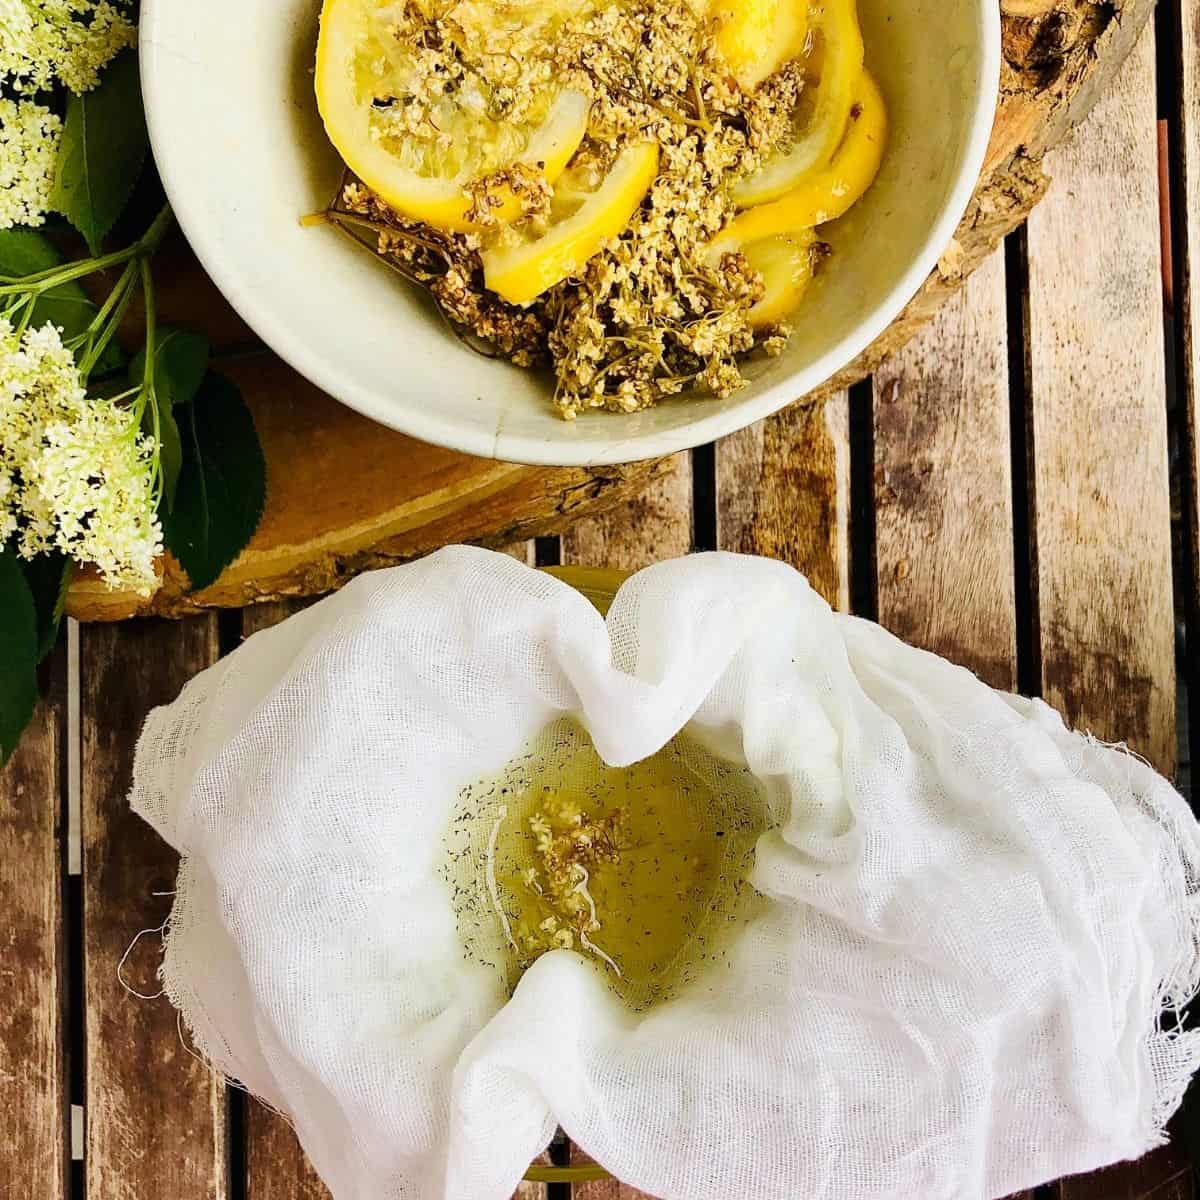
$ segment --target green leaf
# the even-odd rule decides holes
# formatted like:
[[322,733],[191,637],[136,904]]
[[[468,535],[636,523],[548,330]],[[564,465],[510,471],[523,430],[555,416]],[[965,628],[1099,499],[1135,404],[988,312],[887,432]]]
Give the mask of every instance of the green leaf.
[[183,442],[183,459],[172,511],[161,514],[165,544],[185,568],[194,591],[208,587],[246,546],[257,527],[264,506],[266,490],[265,462],[250,412],[235,384],[210,370],[192,400],[176,409]]
[[[163,499],[168,513],[173,508],[177,482],[182,462],[182,449],[179,430],[173,410],[175,406],[191,403],[204,378],[210,355],[210,347],[207,337],[168,327],[159,330],[155,351],[154,379],[161,466],[163,477]],[[145,350],[136,355],[129,368],[130,383],[136,386],[143,381],[145,369]],[[153,414],[147,408],[144,426],[153,431]]]
[[145,158],[148,142],[139,81],[136,51],[126,49],[106,69],[97,88],[82,95],[69,94],[50,207],[64,215],[85,238],[93,254],[99,254],[101,240],[108,233],[131,196]]
[[33,598],[16,555],[10,550],[1,550],[0,555],[0,765],[14,752],[22,731],[32,716],[37,699],[38,638]]
[[67,589],[74,572],[74,563],[66,556],[56,553],[37,555],[32,560],[22,560],[20,564],[33,599],[38,637],[38,662],[42,661],[54,647],[64,610]]
[[[78,281],[70,281],[46,292],[35,302],[30,323],[34,328],[50,323],[62,329],[64,341],[76,336],[88,328],[98,310]],[[55,267],[63,261],[61,254],[47,238],[32,230],[0,230],[0,275],[23,277]],[[114,339],[108,343],[93,373],[102,376],[120,368],[125,356]]]

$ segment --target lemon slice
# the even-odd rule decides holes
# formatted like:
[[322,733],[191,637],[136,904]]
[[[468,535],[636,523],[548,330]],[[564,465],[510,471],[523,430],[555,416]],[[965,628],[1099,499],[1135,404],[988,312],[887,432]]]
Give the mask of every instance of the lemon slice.
[[[473,203],[463,187],[472,180],[517,163],[538,165],[550,183],[560,174],[586,134],[589,102],[580,92],[552,90],[533,98],[524,121],[507,121],[491,114],[489,100],[473,78],[437,93],[422,70],[417,49],[395,29],[397,7],[374,0],[324,0],[314,76],[318,105],[328,136],[351,171],[399,213],[442,229],[472,229],[469,213]],[[502,221],[513,220],[522,211],[518,198],[509,192],[493,215]],[[419,105],[424,118],[415,133],[403,119],[409,105]]]
[[722,232],[719,240],[739,244],[747,244],[761,238],[810,228],[840,218],[857,202],[875,180],[881,163],[887,136],[886,106],[878,86],[870,75],[864,71],[858,86],[850,124],[843,141],[830,163],[777,200],[742,212]]
[[482,251],[485,285],[513,304],[526,304],[557,283],[578,271],[589,258],[600,250],[605,240],[621,234],[649,189],[657,173],[659,147],[653,142],[638,142],[623,149],[608,172],[593,190],[569,171],[554,191],[549,228],[537,237]]
[[809,231],[801,234],[774,236],[757,240],[742,247],[742,252],[750,264],[762,277],[765,289],[762,298],[748,310],[747,318],[752,329],[780,323],[797,309],[813,276],[813,246],[817,238]]
[[737,83],[749,92],[786,62],[802,53],[808,28],[808,0],[719,0],[714,9],[717,25],[714,39],[716,47]]
[[785,234],[775,234],[747,242],[742,240],[735,220],[708,246],[707,261],[716,267],[725,253],[740,251],[763,280],[764,294],[747,312],[748,322],[753,329],[777,324],[788,316],[798,307],[813,276],[813,248],[817,240],[815,232],[811,229]]
[[864,48],[854,0],[820,0],[811,11],[813,25],[820,39],[821,70],[810,119],[790,148],[774,156],[759,170],[734,189],[733,198],[740,208],[769,203],[799,185],[809,173],[827,164],[841,142],[846,131],[858,81],[863,69]]

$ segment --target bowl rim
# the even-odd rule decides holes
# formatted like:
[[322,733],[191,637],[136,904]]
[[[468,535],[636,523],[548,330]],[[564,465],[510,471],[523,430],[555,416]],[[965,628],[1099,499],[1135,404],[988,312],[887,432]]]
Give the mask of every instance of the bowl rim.
[[203,217],[200,205],[181,184],[175,166],[180,153],[161,126],[156,96],[170,86],[166,62],[174,52],[157,37],[159,16],[171,0],[144,0],[139,37],[140,76],[150,142],[160,176],[177,222],[201,265],[228,302],[267,347],[330,397],[384,426],[414,438],[469,455],[533,466],[580,467],[615,465],[673,454],[718,440],[775,413],[821,385],[854,360],[887,329],[918,291],[952,238],[977,185],[992,132],[999,93],[1001,46],[1000,6],[993,0],[973,0],[981,42],[978,84],[971,102],[968,138],[955,180],[920,248],[899,280],[848,334],[807,367],[778,379],[759,393],[668,429],[621,435],[622,415],[612,413],[595,432],[560,440],[466,427],[433,411],[412,407],[398,411],[352,380],[338,379],[336,371],[313,346],[294,334],[268,302],[255,298],[219,253],[220,238]]

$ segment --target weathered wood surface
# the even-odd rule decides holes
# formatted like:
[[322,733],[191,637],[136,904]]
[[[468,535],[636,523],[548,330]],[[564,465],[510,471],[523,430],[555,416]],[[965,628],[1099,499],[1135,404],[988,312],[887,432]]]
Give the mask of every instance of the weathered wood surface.
[[195,1056],[167,998],[139,999],[127,987],[150,997],[161,990],[156,976],[161,954],[160,930],[171,906],[177,857],[127,805],[134,745],[149,708],[174,699],[185,682],[217,658],[216,617],[206,616],[180,624],[154,621],[83,629],[81,639],[82,790],[86,1127],[85,1165],[88,1195],[111,1200],[156,1200],[167,1190],[173,1200],[225,1200],[228,1193],[226,1084]]
[[[1181,152],[1175,165],[1180,180],[1172,200],[1178,211],[1173,213],[1177,244],[1176,261],[1179,278],[1175,315],[1180,329],[1177,389],[1181,489],[1180,504],[1184,520],[1184,559],[1193,572],[1190,589],[1185,585],[1183,594],[1191,636],[1189,686],[1195,712],[1200,711],[1195,698],[1200,696],[1200,0],[1179,0],[1180,14],[1176,35],[1175,75],[1178,100],[1174,117]],[[1200,720],[1192,719],[1192,747],[1200,746]],[[1196,753],[1191,758],[1194,778]]]
[[716,546],[722,550],[773,557],[797,566],[831,605],[846,610],[849,606],[849,551],[848,528],[849,462],[848,396],[843,392],[831,397],[824,406],[793,406],[722,440],[716,447]]
[[877,613],[879,622],[902,638],[968,666],[993,686],[1013,689],[1016,684],[1016,626],[1005,267],[1002,252],[997,252],[943,308],[933,323],[887,363],[874,377],[874,492],[876,527]]
[[[270,486],[266,519],[252,546],[213,587],[196,596],[185,595],[185,577],[169,562],[163,587],[148,604],[128,595],[106,595],[93,579],[84,578],[73,588],[69,610],[82,619],[115,619],[139,610],[174,615],[210,606],[236,606],[264,598],[327,591],[356,571],[418,555],[449,540],[500,542],[564,530],[588,508],[602,506],[650,482],[655,471],[647,466],[593,471],[506,466],[434,449],[382,429],[321,395],[268,356],[260,364],[237,366],[263,436]],[[916,332],[1038,201],[1046,186],[1040,160],[1087,111],[1115,72],[1153,7],[1153,0],[1125,0],[1097,5],[1090,0],[1003,0],[1004,44],[1000,105],[988,156],[974,199],[939,267],[896,323],[856,362],[804,400],[813,406],[865,375]],[[221,345],[241,347],[246,328],[214,295],[197,268],[178,264],[164,290],[163,318],[177,324],[198,324],[212,329]],[[823,501],[831,512],[837,503],[831,493]]]
[[1087,135],[1056,154],[1053,167],[1060,185],[1032,216],[1028,228],[1029,286],[1027,349],[1039,634],[1043,695],[1075,724],[1107,740],[1125,740],[1169,775],[1175,764],[1174,631],[1159,235],[1154,36],[1148,31],[1089,124]]
[[68,1125],[67,1050],[64,1022],[65,988],[65,824],[66,646],[62,645],[49,664],[50,687],[13,758],[0,773],[0,1114],[0,1199],[64,1200],[67,1195]]

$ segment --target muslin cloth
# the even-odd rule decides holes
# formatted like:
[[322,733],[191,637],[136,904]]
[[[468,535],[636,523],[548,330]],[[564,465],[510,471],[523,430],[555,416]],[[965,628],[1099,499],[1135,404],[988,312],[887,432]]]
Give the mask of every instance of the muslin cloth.
[[[873,624],[833,613],[793,569],[768,560],[709,553],[649,567],[624,583],[606,621],[571,587],[498,554],[460,547],[368,576],[244,644],[151,714],[138,746],[131,804],[183,856],[161,975],[211,1063],[288,1116],[336,1200],[502,1200],[558,1125],[618,1177],[654,1195],[682,1200],[993,1197],[1141,1153],[1158,1143],[1200,1055],[1196,1035],[1177,1029],[1177,1014],[1198,989],[1197,822],[1171,786],[1136,757],[1069,730],[1047,705],[994,691],[965,670],[901,642]],[[447,820],[462,787],[496,772],[564,714],[574,714],[610,765],[648,757],[682,730],[756,775],[768,799],[771,826],[758,839],[750,881],[767,901],[715,967],[657,1006],[632,1013],[578,953],[560,949],[537,960],[507,999],[494,976],[463,953],[448,886],[438,869]]]

